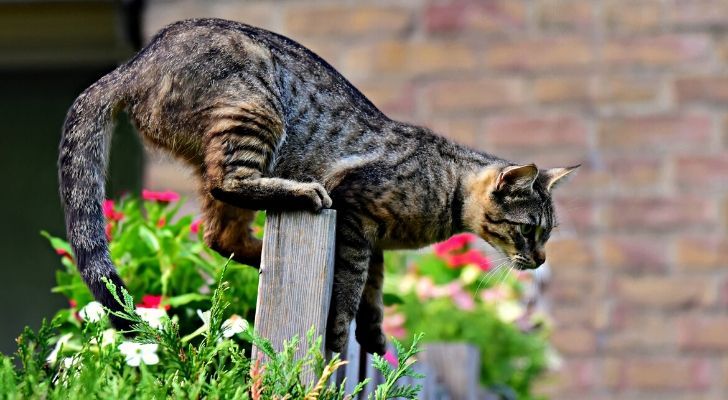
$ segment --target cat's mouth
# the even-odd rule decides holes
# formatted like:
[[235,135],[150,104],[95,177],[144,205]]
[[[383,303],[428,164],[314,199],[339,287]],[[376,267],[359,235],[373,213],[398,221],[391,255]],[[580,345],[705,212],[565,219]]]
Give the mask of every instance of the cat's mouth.
[[513,267],[518,270],[530,270],[538,268],[541,264],[538,264],[534,261],[526,258],[520,255],[515,255],[511,257],[513,263]]

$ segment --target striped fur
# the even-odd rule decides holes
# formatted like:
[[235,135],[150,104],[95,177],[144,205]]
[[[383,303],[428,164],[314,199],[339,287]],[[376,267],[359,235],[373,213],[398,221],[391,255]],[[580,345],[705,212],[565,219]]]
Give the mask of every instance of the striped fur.
[[[111,121],[116,110],[126,109],[143,138],[151,145],[167,151],[192,166],[199,176],[207,243],[222,254],[234,254],[237,260],[256,266],[260,260],[260,242],[251,237],[249,226],[254,209],[301,209],[314,211],[333,206],[338,212],[335,283],[327,339],[330,350],[343,350],[350,321],[356,316],[358,322],[357,337],[367,351],[381,353],[385,349],[381,326],[382,250],[421,247],[463,231],[474,231],[517,261],[520,268],[534,267],[540,259],[538,253],[554,222],[550,189],[572,170],[560,169],[540,171],[457,145],[424,128],[390,120],[326,62],[290,39],[243,24],[215,19],[180,21],[163,29],[140,54],[84,91],[72,106],[64,126],[59,159],[61,195],[65,210],[69,239],[79,258],[79,268],[86,282],[106,307],[115,308],[99,282],[103,276],[121,284],[109,259],[101,209]],[[523,224],[537,224],[546,235],[531,239],[521,233]]]

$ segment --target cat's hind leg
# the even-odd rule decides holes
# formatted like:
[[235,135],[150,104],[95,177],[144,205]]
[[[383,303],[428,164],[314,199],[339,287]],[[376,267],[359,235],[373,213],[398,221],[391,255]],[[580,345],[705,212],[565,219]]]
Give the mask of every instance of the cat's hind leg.
[[381,250],[375,250],[370,257],[369,267],[366,282],[356,316],[356,337],[362,348],[369,353],[384,354],[386,345],[386,339],[382,331],[383,310],[382,289],[384,274],[383,254]]
[[332,200],[322,185],[315,182],[302,182],[265,176],[270,167],[278,148],[283,140],[283,125],[277,115],[262,108],[256,108],[247,103],[243,103],[235,107],[226,106],[213,113],[216,119],[207,132],[205,138],[205,180],[209,193],[217,199],[241,208],[252,209],[305,210],[316,211],[332,206]]
[[225,257],[232,255],[235,261],[258,268],[261,260],[262,242],[253,236],[250,226],[255,217],[255,211],[236,207],[217,200],[209,194],[202,194],[202,201],[204,240],[208,246]]

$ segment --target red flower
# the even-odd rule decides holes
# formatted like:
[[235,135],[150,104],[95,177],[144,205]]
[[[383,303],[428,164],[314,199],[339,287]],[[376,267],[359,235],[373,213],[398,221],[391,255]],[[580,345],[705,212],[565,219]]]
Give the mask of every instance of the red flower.
[[73,299],[70,299],[68,300],[70,308],[76,308],[77,306],[77,301]]
[[155,201],[163,203],[167,203],[179,200],[180,196],[177,192],[169,191],[157,192],[144,189],[142,192],[142,199],[149,201]]
[[452,267],[457,267],[472,264],[477,265],[481,270],[486,271],[490,270],[491,266],[489,259],[475,249],[470,249],[465,252],[460,254],[448,254],[443,257],[448,265]]
[[71,261],[73,261],[73,257],[72,256],[69,252],[64,249],[60,248],[56,248],[55,250],[56,254],[57,254],[63,257],[67,258]]
[[190,224],[190,232],[194,234],[197,234],[199,231],[201,224],[202,221],[199,219],[197,219]]
[[115,206],[113,200],[108,199],[104,201],[102,206],[103,212],[106,218],[111,221],[119,221],[125,217],[123,213],[115,210]]
[[162,216],[157,222],[156,226],[159,228],[163,228],[166,224],[166,217],[164,216]]
[[162,305],[163,295],[143,295],[141,304],[137,304],[138,307],[145,308],[163,308],[166,310],[170,310],[170,305]]
[[107,241],[111,241],[112,239],[113,227],[113,223],[110,222],[106,224],[105,230]]
[[468,233],[462,233],[453,236],[449,239],[443,242],[438,243],[434,245],[434,249],[435,253],[439,256],[443,256],[456,250],[460,250],[465,246],[475,241],[476,237],[475,235]]

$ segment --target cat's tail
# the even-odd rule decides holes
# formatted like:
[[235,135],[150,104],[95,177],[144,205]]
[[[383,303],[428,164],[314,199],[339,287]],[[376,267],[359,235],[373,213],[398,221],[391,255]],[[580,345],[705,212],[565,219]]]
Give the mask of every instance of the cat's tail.
[[[108,156],[115,112],[123,106],[123,102],[118,92],[120,71],[116,70],[102,78],[87,89],[76,99],[67,114],[63,128],[58,161],[61,200],[65,213],[67,236],[75,255],[76,264],[83,279],[97,300],[106,307],[117,312],[122,308],[115,300],[103,281],[103,277],[114,283],[118,288],[122,288],[123,284],[110,258],[105,228],[105,217],[102,210],[102,203],[105,197],[105,182]],[[112,322],[117,329],[128,329],[128,321],[112,316]]]

